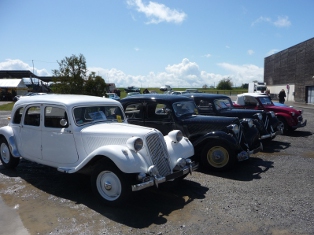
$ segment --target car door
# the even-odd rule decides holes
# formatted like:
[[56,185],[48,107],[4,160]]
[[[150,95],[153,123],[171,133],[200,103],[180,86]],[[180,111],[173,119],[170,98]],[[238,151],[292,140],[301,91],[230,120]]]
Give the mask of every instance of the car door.
[[41,151],[41,124],[42,120],[41,115],[41,108],[39,104],[34,104],[25,107],[25,111],[20,126],[20,138],[17,142],[18,149],[22,157],[35,161],[42,158]]
[[44,118],[42,132],[42,152],[43,160],[47,162],[47,164],[55,166],[59,166],[61,164],[69,164],[78,161],[78,155],[74,138],[73,132],[68,117],[71,117],[67,113],[64,107],[57,106],[53,105],[45,105],[43,109]]
[[145,126],[144,121],[144,115],[143,117],[144,109],[144,105],[142,102],[136,101],[127,104],[124,109],[125,110],[125,114],[127,118],[128,123],[143,126]]
[[145,106],[146,107],[146,111],[144,114],[145,126],[155,128],[159,130],[164,135],[166,135],[171,131],[175,129],[175,123],[173,120],[172,116],[172,112],[169,112],[170,108],[171,107],[168,107],[166,103],[160,102],[152,103],[150,103]]

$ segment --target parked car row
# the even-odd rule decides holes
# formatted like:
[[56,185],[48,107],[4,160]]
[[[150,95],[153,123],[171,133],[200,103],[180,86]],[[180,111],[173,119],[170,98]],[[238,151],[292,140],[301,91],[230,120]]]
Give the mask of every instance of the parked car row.
[[[118,205],[127,200],[133,191],[138,191],[170,181],[179,181],[200,167],[220,171],[230,169],[235,163],[249,159],[252,154],[262,151],[263,147],[262,141],[275,138],[276,134],[281,134],[285,125],[278,117],[278,113],[271,110],[250,110],[243,108],[235,108],[240,106],[239,102],[234,103],[226,96],[197,93],[182,95],[142,94],[129,96],[118,101],[111,99],[80,95],[57,95],[31,96],[27,98],[18,100],[13,107],[9,124],[0,128],[0,159],[4,168],[16,168],[22,158],[55,168],[60,172],[69,173],[88,173],[91,178],[91,186],[96,196],[108,205]],[[293,128],[305,126],[300,112],[291,111],[289,115],[299,121]],[[282,109],[292,108],[275,106]],[[261,99],[264,103],[264,97],[257,97]]]

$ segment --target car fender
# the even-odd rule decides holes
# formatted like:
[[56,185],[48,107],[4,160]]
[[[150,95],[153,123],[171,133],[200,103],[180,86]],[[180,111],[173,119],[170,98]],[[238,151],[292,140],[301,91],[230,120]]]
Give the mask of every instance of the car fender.
[[278,119],[279,118],[284,118],[284,119],[290,127],[291,126],[294,124],[294,120],[293,120],[292,116],[286,113],[280,112],[276,113],[275,113]]
[[239,144],[235,138],[231,135],[226,133],[227,132],[219,131],[212,131],[214,132],[210,132],[194,141],[193,142],[194,147],[197,148],[205,142],[209,141],[218,140],[223,142],[227,144],[233,149],[239,149],[241,148]]
[[0,128],[0,136],[4,136],[4,137],[7,141],[10,147],[11,155],[12,153],[13,157],[21,157],[21,156],[17,148],[16,139],[15,141],[13,129],[9,126],[5,126]]
[[67,173],[72,173],[78,171],[91,161],[94,157],[99,156],[103,156],[109,158],[122,172],[126,173],[130,173],[147,172],[147,170],[150,165],[143,157],[140,152],[136,152],[124,146],[116,145],[109,145],[105,146],[101,146],[93,151],[87,156],[84,159],[80,164]]
[[180,142],[173,142],[168,136],[164,136],[164,137],[167,147],[168,152],[171,162],[172,169],[176,164],[178,159],[178,154],[180,158],[188,158],[193,156],[194,154],[194,149],[193,145],[189,140],[189,139],[185,137],[184,136]]

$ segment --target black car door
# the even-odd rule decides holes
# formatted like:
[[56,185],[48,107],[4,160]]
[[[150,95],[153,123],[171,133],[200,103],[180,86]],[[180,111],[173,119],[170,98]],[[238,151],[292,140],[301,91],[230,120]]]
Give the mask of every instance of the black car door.
[[166,135],[171,131],[175,129],[175,123],[172,116],[174,114],[170,111],[171,109],[167,105],[167,104],[159,102],[151,102],[153,103],[149,103],[144,107],[146,108],[146,112],[144,113],[145,125],[145,126],[155,128],[159,130],[164,135]]

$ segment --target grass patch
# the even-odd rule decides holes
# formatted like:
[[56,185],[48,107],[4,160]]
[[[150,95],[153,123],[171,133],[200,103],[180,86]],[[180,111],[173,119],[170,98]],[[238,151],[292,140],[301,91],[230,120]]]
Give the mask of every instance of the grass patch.
[[0,105],[0,111],[11,111],[13,107],[14,103],[15,102],[11,102],[6,104]]

